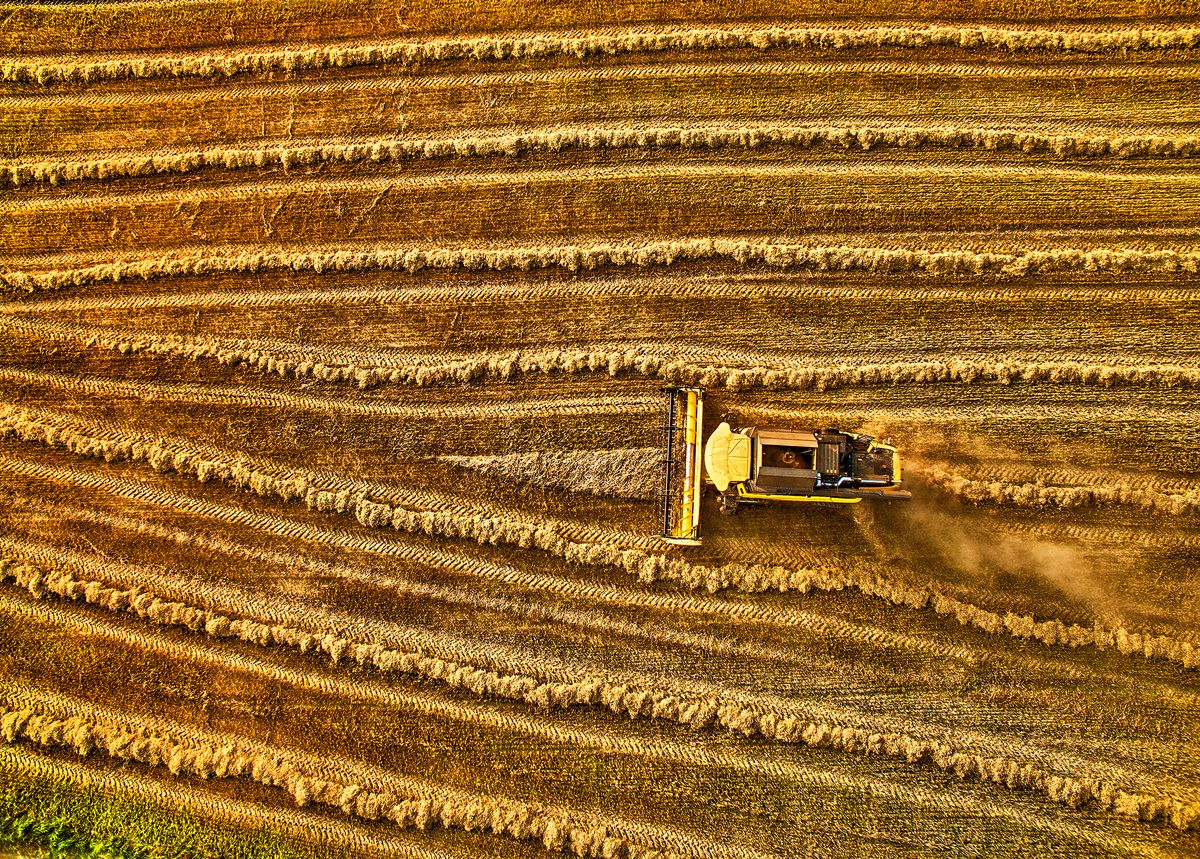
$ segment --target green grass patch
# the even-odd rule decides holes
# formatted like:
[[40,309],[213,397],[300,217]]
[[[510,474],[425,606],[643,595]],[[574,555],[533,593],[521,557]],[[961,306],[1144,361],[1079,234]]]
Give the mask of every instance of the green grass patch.
[[295,842],[291,837],[263,827],[253,832],[201,817],[186,810],[170,809],[138,797],[114,795],[64,780],[30,776],[0,759],[0,848],[32,848],[54,857],[93,857],[97,859],[219,859],[306,859],[326,853]]

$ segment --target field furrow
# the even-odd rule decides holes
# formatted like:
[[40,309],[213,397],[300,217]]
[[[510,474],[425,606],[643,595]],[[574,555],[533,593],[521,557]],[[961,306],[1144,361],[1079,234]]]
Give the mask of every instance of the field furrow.
[[[385,64],[412,65],[458,59],[507,60],[546,56],[562,57],[687,50],[724,50],[753,47],[762,50],[796,47],[843,50],[885,47],[920,49],[939,46],[1018,52],[1036,51],[1111,54],[1127,51],[1153,52],[1195,49],[1200,43],[1200,28],[1193,26],[1130,28],[965,26],[897,23],[891,21],[858,27],[842,25],[740,26],[733,22],[717,27],[604,28],[598,31],[523,32],[407,41],[324,45],[305,49],[285,48],[254,51],[215,51],[207,53],[120,54],[129,45],[113,45],[117,57],[91,61],[44,54],[29,59],[10,61],[2,68],[3,80],[44,84],[150,78],[231,76],[240,74]],[[494,18],[489,22],[495,30],[502,28]]]
[[[856,149],[925,146],[976,147],[993,152],[1041,153],[1056,156],[1187,156],[1195,153],[1200,116],[1185,100],[1197,72],[1190,63],[1023,64],[791,59],[774,62],[715,61],[701,56],[695,63],[625,64],[465,74],[414,74],[166,90],[109,90],[0,97],[0,137],[12,179],[20,183],[188,172],[205,167],[301,167],[314,164],[516,154],[579,148],[835,147]],[[1032,86],[1041,92],[1036,106],[1021,96]],[[1129,105],[1118,119],[1110,108],[1115,100]],[[989,121],[978,122],[983,104]]]
[[[8,616],[20,617],[37,628],[72,630],[80,641],[110,642],[194,664],[233,669],[266,680],[273,679],[316,694],[342,693],[350,700],[369,700],[390,708],[401,720],[405,712],[443,722],[443,730],[453,730],[452,725],[486,724],[491,731],[524,733],[560,748],[594,749],[602,753],[615,778],[622,758],[638,769],[629,769],[625,787],[632,790],[640,779],[632,773],[648,768],[686,782],[707,771],[737,773],[740,784],[770,784],[800,793],[796,800],[818,819],[840,812],[838,796],[867,796],[884,806],[910,809],[909,825],[924,826],[926,817],[951,809],[971,820],[983,815],[1009,820],[1016,838],[1051,836],[1057,844],[1086,844],[1089,852],[1099,851],[1106,855],[1133,855],[1153,844],[1175,856],[1166,832],[1132,824],[1121,824],[1120,818],[1088,816],[1086,827],[1044,804],[1031,803],[1014,793],[1015,808],[967,793],[955,783],[927,785],[906,775],[903,765],[891,775],[885,758],[865,769],[798,757],[787,747],[761,749],[690,732],[670,737],[634,732],[628,721],[616,721],[602,731],[572,724],[563,716],[513,714],[467,701],[457,702],[420,689],[398,692],[366,677],[353,681],[325,672],[289,668],[270,661],[241,655],[91,619],[70,608],[0,594],[0,604]],[[510,754],[534,753],[539,746],[510,746]],[[309,710],[315,718],[323,719],[324,707]],[[814,843],[818,856],[827,854]]]
[[1065,272],[1190,273],[1200,268],[1200,254],[1190,247],[1147,250],[1116,247],[1085,249],[1066,248],[993,251],[909,249],[846,245],[831,246],[725,238],[658,240],[508,248],[490,247],[428,249],[416,246],[354,250],[269,250],[243,247],[223,253],[184,247],[169,255],[123,258],[115,262],[89,264],[71,256],[34,260],[31,269],[5,271],[0,278],[11,293],[31,292],[131,281],[240,273],[394,271],[412,273],[429,269],[513,271],[558,267],[569,272],[588,271],[603,267],[658,267],[699,260],[759,264],[775,268],[817,272],[868,272],[878,274],[985,274],[1004,278]]
[[[419,657],[396,664],[397,652],[335,638],[331,647],[328,634],[311,645],[337,657],[344,651],[360,664],[387,670],[430,672],[429,677],[475,690],[477,676],[489,694],[540,702],[542,706],[599,705],[630,715],[680,721],[698,727],[712,726],[781,741],[901,757],[913,762],[926,761],[941,768],[1001,783],[1035,789],[1072,806],[1093,800],[1121,814],[1139,806],[1150,808],[1149,819],[1162,818],[1185,830],[1200,816],[1200,807],[1185,798],[1141,796],[1132,801],[1118,798],[1129,794],[1110,780],[1131,779],[1132,774],[1085,764],[1093,776],[1049,775],[1040,766],[1064,766],[1058,755],[1032,754],[1037,764],[1023,763],[1011,741],[995,747],[1006,749],[1006,756],[989,756],[987,736],[970,731],[954,734],[952,740],[921,740],[906,733],[920,726],[877,724],[857,728],[862,718],[847,711],[834,715],[837,709],[792,701],[768,703],[728,690],[705,689],[695,684],[668,683],[666,695],[630,683],[585,676],[579,681],[524,688],[528,678],[508,678],[435,658]],[[155,622],[206,630],[209,635],[237,637],[262,644],[288,644],[308,650],[301,638],[310,638],[292,627],[278,625],[256,628],[243,620],[174,602],[162,602],[152,590],[120,591],[120,587],[9,561],[5,573],[36,593],[46,590],[109,607],[117,600],[128,603],[128,609]],[[27,544],[21,550],[37,555],[45,553]],[[101,563],[110,579],[115,565]],[[965,753],[955,746],[964,740],[969,744]],[[834,723],[807,721],[834,717]],[[725,701],[716,694],[732,696]]]
[[[19,849],[136,856],[325,859],[346,856],[641,859],[1194,857],[1200,849],[1200,126],[1200,11],[1192,0],[957,0],[512,2],[508,0],[137,0],[0,3],[0,656],[0,842],[16,833]],[[701,388],[704,412],[663,414],[671,388]],[[898,483],[861,499],[845,488],[869,472]],[[702,540],[659,537],[698,510]],[[853,503],[787,503],[812,484]],[[719,439],[747,432],[747,460]]]
[[[0,328],[29,339],[104,348],[122,354],[141,353],[211,361],[297,379],[348,382],[362,388],[388,383],[422,387],[493,380],[509,380],[519,373],[572,374],[578,373],[637,374],[673,384],[693,384],[736,390],[756,389],[825,391],[838,388],[906,384],[962,383],[969,384],[1043,382],[1070,385],[1200,388],[1200,369],[1176,365],[1110,364],[1033,360],[966,360],[878,363],[833,366],[781,360],[777,355],[689,346],[685,352],[672,342],[639,341],[627,344],[573,344],[574,348],[482,353],[351,348],[294,342],[146,335],[143,330],[74,325],[31,318],[0,318]],[[700,353],[718,360],[737,360],[737,365],[695,363]]]
[[[199,238],[214,245],[254,241],[289,244],[314,231],[346,241],[412,243],[419,246],[453,237],[474,242],[555,243],[577,236],[602,236],[618,241],[649,235],[680,243],[680,258],[696,237],[720,235],[733,220],[747,236],[797,236],[816,230],[910,230],[919,224],[927,229],[1035,229],[1049,226],[1184,225],[1195,222],[1200,172],[1182,168],[1155,170],[1140,166],[999,166],[943,157],[928,163],[889,159],[877,152],[869,162],[813,159],[790,163],[670,161],[573,169],[462,171],[428,177],[405,172],[349,179],[329,177],[251,182],[224,188],[200,188],[11,199],[0,204],[5,244],[11,253],[23,255],[120,249],[125,252],[187,247]],[[905,254],[882,251],[870,264],[906,270]],[[456,202],[458,194],[469,194],[479,208],[464,209]],[[832,268],[856,252],[831,250]],[[1115,256],[1155,259],[1153,254],[1114,250]],[[512,247],[501,252],[515,259],[525,255]],[[998,268],[1015,263],[1011,258],[990,263]],[[959,263],[970,271],[970,254]]]

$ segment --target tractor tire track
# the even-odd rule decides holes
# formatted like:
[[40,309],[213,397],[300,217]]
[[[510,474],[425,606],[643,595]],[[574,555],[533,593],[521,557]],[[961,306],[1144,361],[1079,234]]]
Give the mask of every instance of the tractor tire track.
[[[701,733],[675,739],[648,736],[618,722],[599,731],[565,724],[562,720],[539,715],[497,710],[477,701],[450,699],[426,689],[392,687],[368,676],[351,679],[324,671],[298,671],[255,657],[185,640],[167,638],[155,632],[115,625],[84,616],[68,604],[56,604],[0,593],[0,612],[38,624],[46,625],[187,662],[259,677],[271,682],[283,682],[298,689],[355,700],[369,700],[381,706],[528,736],[568,748],[581,747],[601,752],[699,768],[727,769],[753,777],[781,778],[803,785],[825,785],[932,808],[950,807],[979,818],[1000,817],[1030,828],[1137,854],[1136,842],[1113,843],[1091,825],[1082,827],[940,789],[932,791],[876,776],[865,778],[832,773],[823,767],[813,768],[755,750],[743,753],[724,747],[710,748]],[[0,747],[0,755],[16,749]]]
[[74,748],[81,753],[95,749],[110,756],[207,778],[249,778],[292,795],[299,805],[314,803],[340,808],[347,816],[370,820],[384,818],[405,829],[425,829],[433,822],[447,829],[483,829],[497,836],[542,843],[547,850],[584,856],[605,850],[656,859],[676,859],[683,856],[759,859],[763,854],[729,845],[720,847],[677,831],[664,830],[617,819],[608,820],[551,806],[532,805],[504,797],[475,794],[431,782],[404,777],[366,765],[326,755],[317,756],[225,734],[218,734],[158,718],[131,714],[18,686],[1,692],[9,707],[0,719],[4,739],[11,743],[19,739],[50,747]]
[[161,781],[133,770],[105,771],[77,762],[45,757],[25,746],[0,744],[0,778],[12,774],[21,779],[45,779],[74,786],[93,795],[126,796],[150,803],[164,811],[181,811],[250,831],[262,831],[265,827],[302,843],[322,845],[367,856],[425,859],[462,859],[470,854],[446,847],[435,848],[417,845],[400,835],[389,837],[358,829],[351,823],[325,817],[316,818],[286,807],[268,806],[209,793],[178,779],[173,779],[169,787]]
[[[1047,645],[1111,647],[1124,655],[1139,655],[1171,661],[1188,669],[1200,663],[1195,644],[1165,636],[1136,633],[1098,620],[1090,627],[1008,613],[1002,615],[941,593],[933,586],[916,587],[892,581],[864,563],[854,570],[832,569],[823,564],[804,569],[736,563],[713,568],[638,549],[574,541],[552,528],[498,516],[465,518],[445,513],[411,510],[345,494],[344,499],[331,492],[310,488],[300,494],[298,481],[255,472],[257,477],[246,476],[246,490],[285,499],[303,497],[316,510],[351,512],[362,525],[472,540],[481,544],[504,544],[546,552],[574,564],[604,565],[621,569],[647,583],[660,579],[714,592],[731,586],[748,591],[836,591],[852,588],[895,605],[932,611],[991,633],[1038,640]],[[121,455],[122,443],[98,441],[76,436],[76,442],[59,435],[59,431],[42,422],[16,422],[9,431],[50,446],[66,443],[82,450],[106,451],[105,455]],[[156,487],[127,483],[98,471],[82,476],[68,470],[63,473],[87,486],[109,486],[135,500],[158,493]],[[57,469],[3,457],[0,465],[14,472],[54,479]],[[186,471],[203,467],[192,460],[178,462],[172,455],[170,469],[182,465]],[[195,501],[190,508],[206,516],[206,502]],[[239,521],[247,522],[256,514],[246,510]],[[143,449],[143,456],[166,456]]]
[[1200,269],[1200,251],[1167,249],[1147,250],[1109,248],[979,252],[964,250],[932,251],[877,247],[821,246],[720,238],[577,245],[427,250],[418,248],[311,251],[276,251],[246,250],[229,255],[181,248],[167,255],[71,268],[56,268],[34,272],[9,270],[0,273],[0,280],[12,293],[46,291],[131,280],[151,280],[226,273],[400,271],[412,273],[428,269],[501,271],[560,268],[570,272],[589,271],[602,267],[665,267],[681,262],[716,260],[761,264],[774,268],[820,272],[859,272],[877,274],[966,274],[1017,277],[1067,272],[1197,273]]
[[[623,685],[608,687],[602,682],[586,681],[560,685],[543,698],[534,692],[532,700],[546,706],[568,706],[572,703],[600,704],[636,716],[671,719],[695,726],[722,728],[779,741],[831,747],[842,751],[899,756],[913,763],[924,761],[966,777],[972,775],[1009,786],[1033,789],[1074,807],[1091,801],[1119,815],[1168,822],[1184,830],[1200,825],[1200,804],[1174,798],[1132,794],[1103,778],[1053,775],[1036,764],[1022,763],[1014,758],[959,751],[951,742],[916,739],[905,733],[874,726],[870,728],[846,727],[804,720],[804,715],[744,709],[744,704],[723,705],[710,697],[689,705],[676,689],[664,696]],[[114,598],[120,601],[120,591],[98,582],[84,582],[68,574],[46,574],[19,561],[7,563],[3,573],[36,594],[43,588],[64,596],[110,606]],[[175,615],[174,605],[160,603],[152,596],[146,601],[149,618],[156,623],[180,624],[220,635],[212,625],[216,615],[196,619],[197,609],[183,608],[190,621],[167,619],[162,611]],[[276,627],[267,634],[283,645],[292,634]],[[376,660],[357,646],[353,658],[364,663]],[[462,672],[458,666],[433,669],[440,674],[451,668],[451,678]],[[263,644],[268,643],[252,633],[244,638]],[[577,701],[571,687],[576,687],[585,697]],[[982,738],[974,735],[972,741],[977,744]],[[238,635],[237,628],[224,633]],[[528,694],[516,696],[530,700]]]
[[609,30],[603,33],[533,33],[467,38],[432,38],[422,41],[393,41],[370,44],[329,45],[311,48],[128,57],[86,62],[49,56],[11,60],[0,66],[0,81],[47,84],[183,77],[223,77],[277,71],[389,64],[408,66],[468,58],[476,60],[514,60],[541,57],[581,57],[652,52],[782,48],[853,49],[885,47],[914,48],[949,46],[970,50],[989,49],[1016,52],[1039,51],[1106,54],[1127,51],[1189,50],[1200,46],[1200,28],[1132,28],[1107,30],[936,26],[832,27],[710,27]]
[[[137,331],[0,316],[0,330],[37,340],[68,343],[126,354],[138,353],[214,361],[235,368],[243,367],[286,378],[349,382],[363,389],[387,383],[421,387],[511,379],[518,374],[564,375],[581,373],[634,374],[659,379],[669,384],[685,384],[741,390],[751,389],[824,391],[838,388],[911,384],[1005,384],[1039,382],[1068,385],[1163,387],[1188,389],[1200,387],[1200,368],[1170,365],[1084,363],[1073,361],[969,360],[875,363],[819,367],[806,362],[782,361],[760,353],[696,346],[682,351],[673,345],[638,343],[622,349],[604,349],[602,345],[525,351],[517,350],[476,354],[384,350],[243,339],[148,334]],[[713,360],[739,359],[749,366],[691,363],[686,355]]]

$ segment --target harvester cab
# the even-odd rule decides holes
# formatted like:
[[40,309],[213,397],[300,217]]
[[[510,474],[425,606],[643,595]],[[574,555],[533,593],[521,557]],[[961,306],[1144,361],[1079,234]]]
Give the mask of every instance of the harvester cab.
[[856,503],[864,499],[905,500],[912,494],[900,488],[902,474],[900,458],[894,446],[865,435],[830,429],[772,429],[753,427],[736,429],[723,420],[701,448],[704,389],[696,387],[667,387],[662,537],[668,542],[693,546],[701,544],[700,507],[704,486],[713,485],[720,494],[721,513],[736,513],[741,505],[792,502]]

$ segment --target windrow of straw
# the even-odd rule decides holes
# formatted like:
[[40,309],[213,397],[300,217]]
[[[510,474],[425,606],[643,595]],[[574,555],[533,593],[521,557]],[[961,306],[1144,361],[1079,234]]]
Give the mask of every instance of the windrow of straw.
[[[478,580],[539,592],[543,596],[536,601],[515,603],[514,610],[530,612],[532,617],[550,617],[547,594],[651,612],[728,619],[788,628],[800,628],[814,637],[846,641],[913,654],[965,661],[977,659],[978,649],[795,608],[727,600],[704,595],[604,584],[543,571],[531,571],[430,546],[313,525],[299,526],[294,520],[261,512],[248,516],[241,507],[208,502],[203,510],[206,516],[217,521],[242,523],[263,533],[392,558]],[[165,527],[144,519],[101,512],[86,507],[43,502],[46,509],[64,518],[100,524],[130,533],[237,557],[254,564],[273,563],[330,577],[362,581],[408,593],[426,594],[430,597],[488,608],[495,603],[461,587],[445,588],[399,577],[395,572],[386,577],[368,568],[318,561],[297,552],[272,552],[192,530]],[[139,502],[177,508],[186,496],[162,490],[140,492]],[[717,649],[732,649],[754,655],[756,645],[722,642]],[[0,459],[0,470],[14,461]],[[697,640],[694,646],[705,648],[703,640]]]
[[[1077,840],[1083,830],[1095,836],[1096,831],[1085,819],[1077,824],[1052,812],[1038,813],[1000,801],[982,800],[973,792],[958,794],[935,787],[921,789],[906,779],[888,779],[877,771],[861,776],[830,770],[821,762],[789,762],[729,743],[714,748],[672,731],[655,737],[630,725],[628,730],[613,730],[620,725],[564,721],[546,713],[491,707],[485,700],[443,697],[426,689],[385,682],[358,674],[304,670],[243,652],[209,647],[191,639],[95,618],[58,601],[30,600],[0,592],[0,612],[40,627],[66,631],[129,648],[210,667],[220,671],[233,670],[268,681],[325,694],[368,700],[387,708],[523,735],[539,742],[591,749],[613,755],[630,755],[697,770],[713,768],[804,785],[817,784],[945,811],[949,808],[974,819],[993,818],[1013,821],[1023,828],[1033,828],[1059,840]],[[21,748],[0,746],[0,756]]]
[[[499,836],[540,843],[546,849],[584,857],[628,857],[632,859],[675,859],[679,854],[647,847],[612,834],[602,822],[512,800],[425,785],[414,786],[401,779],[387,780],[391,790],[369,789],[338,772],[337,767],[323,766],[318,774],[311,762],[287,750],[248,742],[234,736],[210,734],[168,725],[142,726],[133,717],[124,722],[104,718],[104,714],[77,715],[58,712],[50,705],[28,707],[5,706],[0,712],[0,737],[10,743],[23,741],[47,747],[71,749],[83,757],[95,752],[117,759],[168,769],[174,775],[251,780],[291,794],[298,806],[321,805],[339,809],[346,815],[367,820],[386,820],[402,828],[426,830],[436,827],[486,832]],[[81,705],[70,709],[86,713],[91,708]]]
[[[1002,459],[982,459],[972,463],[951,463],[944,461],[920,460],[921,470],[953,471],[971,479],[996,480],[1007,483],[1040,483],[1064,486],[1106,486],[1116,484],[1130,488],[1185,492],[1200,489],[1200,476],[1152,470],[1144,468],[1135,471],[1102,467],[1076,467],[1060,463],[1046,465],[1029,461],[1019,456],[1001,451]],[[907,461],[914,461],[911,453]]]
[[943,491],[973,503],[987,503],[1023,507],[1066,508],[1120,504],[1176,515],[1193,514],[1200,510],[1200,489],[1188,489],[1178,492],[1161,491],[1143,486],[1128,485],[1118,480],[1101,485],[1073,486],[1047,485],[1044,481],[1026,482],[1010,482],[999,480],[975,480],[939,467],[920,464],[915,470],[921,480]]
[[204,481],[218,479],[258,495],[287,501],[302,500],[310,509],[352,515],[361,525],[472,541],[485,545],[503,544],[544,551],[574,564],[615,566],[647,583],[663,580],[713,592],[732,587],[753,593],[769,590],[789,592],[856,590],[896,605],[926,609],[993,634],[1005,634],[1050,645],[1089,646],[1172,662],[1189,669],[1200,665],[1200,649],[1189,642],[1167,636],[1138,633],[1097,620],[1091,627],[1051,619],[1039,621],[1032,616],[991,611],[938,592],[932,587],[895,582],[866,565],[852,569],[814,568],[791,569],[776,565],[734,563],[717,566],[695,564],[663,554],[606,543],[583,542],[564,535],[558,527],[502,515],[443,509],[418,509],[374,500],[360,488],[321,489],[309,475],[261,470],[241,462],[228,462],[187,449],[181,442],[102,438],[88,434],[69,422],[57,422],[24,409],[3,406],[0,410],[0,438],[11,436],[88,456],[146,462],[159,471],[172,471]]
[[[244,844],[244,832],[255,832],[265,838],[275,838],[271,845],[278,851],[280,837],[315,849],[316,855],[394,857],[419,856],[423,859],[453,859],[435,852],[413,853],[407,836],[375,833],[357,823],[280,806],[267,809],[259,802],[236,799],[176,780],[169,782],[128,768],[107,769],[90,766],[86,760],[51,756],[29,743],[0,745],[0,790],[13,783],[29,786],[38,781],[78,795],[117,800],[116,808],[128,807],[128,801],[148,809],[166,824],[186,814],[205,835],[199,839],[183,834],[172,843],[188,852],[178,854],[158,840],[154,856],[228,855],[221,849],[230,843]],[[43,810],[50,826],[60,821],[55,808],[40,808],[27,815],[39,822]],[[123,831],[119,819],[99,837]],[[88,834],[87,823],[85,819],[76,836]],[[210,845],[207,836],[216,836]]]
[[414,386],[461,385],[491,379],[509,381],[521,374],[629,373],[659,379],[666,382],[732,390],[832,390],[851,387],[944,383],[983,384],[1043,383],[1111,387],[1135,386],[1189,389],[1200,387],[1200,369],[1175,365],[1103,364],[1072,361],[989,360],[950,359],[880,364],[733,366],[698,363],[670,356],[668,347],[632,347],[624,349],[589,349],[579,348],[518,350],[467,357],[446,358],[434,353],[425,361],[389,362],[386,352],[377,353],[376,362],[365,364],[339,362],[334,354],[323,354],[320,345],[275,346],[253,341],[139,332],[0,316],[0,328],[28,337],[112,350],[124,355],[142,353],[194,359],[209,359],[230,367],[246,367],[281,377],[352,383],[363,389],[383,384]]
[[0,80],[42,84],[178,77],[227,77],[236,75],[389,64],[409,66],[459,60],[490,61],[553,57],[583,57],[669,51],[708,51],[752,48],[761,50],[784,49],[850,50],[886,47],[917,49],[942,46],[971,50],[1099,54],[1132,51],[1190,50],[1200,45],[1200,28],[1076,29],[927,26],[830,27],[699,27],[581,34],[553,33],[398,41],[358,45],[331,45],[308,48],[179,55],[163,55],[87,61],[72,60],[16,59],[0,64]]
[[203,170],[400,162],[423,159],[492,156],[597,149],[697,149],[787,147],[803,149],[827,147],[862,151],[881,148],[915,149],[929,147],[1048,154],[1061,158],[1133,157],[1189,158],[1200,155],[1200,137],[1126,134],[1117,136],[1058,134],[1022,130],[954,127],[780,126],[702,127],[669,127],[559,128],[518,133],[426,138],[389,138],[351,142],[289,143],[251,148],[223,146],[180,152],[140,151],[86,158],[12,162],[0,165],[0,174],[15,187],[36,183],[58,185],[66,182],[187,173]]
[[102,283],[228,273],[254,274],[274,271],[335,272],[389,270],[413,273],[428,269],[519,271],[555,267],[574,272],[594,270],[606,266],[666,266],[686,261],[718,260],[811,272],[862,272],[882,274],[981,275],[1016,277],[1072,271],[1132,273],[1200,273],[1200,252],[1117,248],[1026,250],[1008,252],[936,251],[879,247],[821,246],[744,239],[697,238],[690,239],[581,245],[492,248],[402,248],[366,250],[280,251],[245,250],[230,254],[202,252],[170,255],[35,272],[0,270],[0,279],[11,292],[35,292]]
[[[503,675],[439,659],[397,653],[374,645],[323,639],[283,626],[271,627],[159,598],[146,589],[129,590],[79,578],[62,570],[44,570],[19,558],[0,559],[0,580],[12,580],[36,596],[54,595],[141,615],[154,623],[185,627],[209,636],[238,638],[264,646],[281,645],[308,651],[332,648],[337,655],[378,670],[412,673],[485,695],[515,699],[545,707],[594,706],[637,718],[664,719],[700,729],[724,729],[737,734],[858,754],[895,756],[911,763],[927,763],[964,778],[976,778],[1016,789],[1033,790],[1074,809],[1090,803],[1119,815],[1146,821],[1162,821],[1181,829],[1200,828],[1200,805],[1173,798],[1130,792],[1106,780],[1085,776],[1063,776],[1015,759],[966,751],[949,741],[925,739],[898,732],[820,722],[711,697],[691,700],[675,691],[633,687],[590,677],[570,683],[539,683],[531,678]],[[0,725],[6,736],[13,732],[4,724]]]

